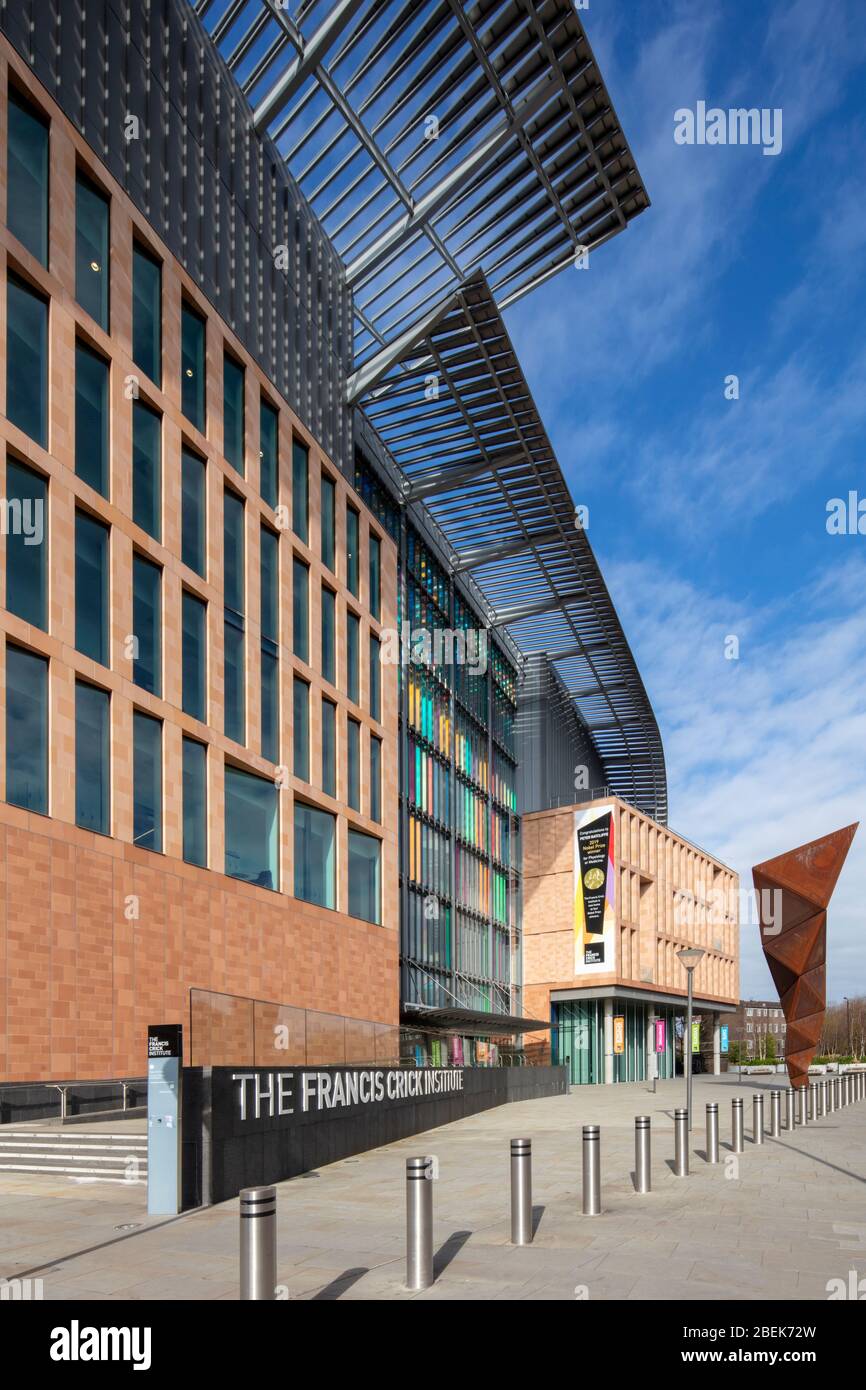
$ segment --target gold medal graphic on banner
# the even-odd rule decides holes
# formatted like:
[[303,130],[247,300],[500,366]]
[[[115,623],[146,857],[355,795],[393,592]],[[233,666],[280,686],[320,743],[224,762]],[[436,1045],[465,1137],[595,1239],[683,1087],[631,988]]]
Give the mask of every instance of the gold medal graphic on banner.
[[595,867],[588,870],[584,877],[584,883],[587,889],[591,891],[597,890],[604,884],[605,876],[604,872],[600,869]]

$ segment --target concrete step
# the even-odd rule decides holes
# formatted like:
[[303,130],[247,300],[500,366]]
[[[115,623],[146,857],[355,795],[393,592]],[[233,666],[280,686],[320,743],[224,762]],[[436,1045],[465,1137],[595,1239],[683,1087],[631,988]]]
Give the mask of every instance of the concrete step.
[[146,1180],[146,1173],[141,1173],[133,1178],[122,1176],[108,1176],[102,1170],[92,1169],[76,1169],[50,1166],[42,1164],[23,1164],[1,1161],[0,1172],[60,1175],[76,1182],[107,1182],[126,1185],[143,1185]]
[[63,1134],[42,1130],[2,1130],[0,1134],[0,1173],[38,1173],[58,1175],[77,1182],[104,1182],[138,1184],[145,1182],[147,1173],[147,1137],[139,1134]]

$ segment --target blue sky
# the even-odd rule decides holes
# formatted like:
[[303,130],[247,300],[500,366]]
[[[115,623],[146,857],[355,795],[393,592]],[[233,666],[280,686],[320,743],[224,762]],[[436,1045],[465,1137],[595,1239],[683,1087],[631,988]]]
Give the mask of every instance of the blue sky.
[[[828,996],[866,992],[866,535],[830,536],[826,530],[827,500],[855,491],[866,500],[866,3],[862,0],[592,0],[582,17],[653,206],[591,258],[589,269],[561,275],[507,312],[508,326],[574,497],[590,507],[590,535],[659,718],[666,750],[672,827],[724,858],[751,885],[751,864],[864,817],[829,912]],[[764,156],[759,146],[686,146],[674,142],[674,111],[702,100],[710,107],[782,108],[783,142],[777,157]],[[742,929],[742,995],[774,994],[753,923]],[[725,377],[740,379],[740,400],[725,400]],[[739,659],[725,660],[725,637],[738,637]]]

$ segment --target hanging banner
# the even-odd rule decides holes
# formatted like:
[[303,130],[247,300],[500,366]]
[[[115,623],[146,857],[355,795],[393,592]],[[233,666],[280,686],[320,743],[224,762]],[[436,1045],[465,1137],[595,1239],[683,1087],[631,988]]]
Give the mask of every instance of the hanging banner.
[[729,1049],[729,1025],[720,1025],[720,1048],[722,1053],[728,1053]]
[[666,1021],[663,1019],[655,1019],[655,1053],[664,1053],[666,1049]]
[[691,1036],[691,1050],[694,1055],[700,1052],[700,1022],[693,1022]]
[[614,945],[616,876],[615,863],[615,833],[614,810],[613,806],[601,806],[575,813],[574,852],[574,881],[575,975],[615,971]]
[[624,1016],[613,1016],[613,1050],[615,1054],[624,1054],[625,1050],[625,1020]]

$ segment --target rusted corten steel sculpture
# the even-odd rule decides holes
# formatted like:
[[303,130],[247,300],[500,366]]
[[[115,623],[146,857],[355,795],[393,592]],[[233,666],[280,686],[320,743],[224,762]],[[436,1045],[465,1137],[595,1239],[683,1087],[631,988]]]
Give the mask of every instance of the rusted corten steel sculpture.
[[780,999],[787,1024],[786,1062],[791,1085],[798,1088],[808,1084],[808,1071],[820,1039],[826,1007],[826,930],[827,908],[859,822],[753,867],[753,879],[759,906],[761,942]]

